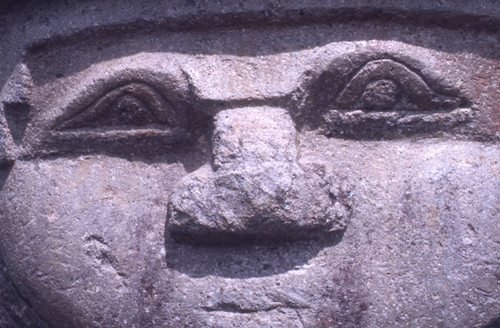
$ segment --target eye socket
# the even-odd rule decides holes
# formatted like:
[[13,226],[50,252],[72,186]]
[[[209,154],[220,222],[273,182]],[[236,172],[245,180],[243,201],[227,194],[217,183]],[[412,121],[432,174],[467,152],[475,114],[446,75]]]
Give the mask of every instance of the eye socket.
[[389,59],[373,60],[363,66],[346,85],[337,98],[335,106],[339,109],[359,109],[369,111],[425,111],[446,110],[458,107],[462,102],[459,97],[445,95],[435,92],[420,76],[405,65]]
[[55,129],[59,131],[86,129],[125,130],[132,128],[142,128],[179,127],[183,120],[182,115],[158,92],[152,87],[144,83],[138,82],[134,82],[116,88],[108,92],[76,114],[60,123]]

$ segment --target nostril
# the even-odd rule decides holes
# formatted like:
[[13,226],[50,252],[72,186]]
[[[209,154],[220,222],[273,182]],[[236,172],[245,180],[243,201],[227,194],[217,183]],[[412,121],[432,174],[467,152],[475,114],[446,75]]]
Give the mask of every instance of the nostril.
[[349,204],[344,204],[332,184],[338,183],[329,177],[324,177],[324,172],[316,172],[312,169],[304,169],[297,162],[298,155],[296,130],[288,113],[284,109],[260,107],[228,110],[216,117],[214,136],[214,157],[215,171],[209,166],[205,166],[186,177],[172,194],[169,201],[168,218],[168,227],[174,238],[180,242],[223,244],[231,244],[252,241],[274,242],[323,237],[345,230],[350,213]]
[[336,200],[337,202],[337,196],[331,191],[329,191],[328,194],[331,200],[335,202]]

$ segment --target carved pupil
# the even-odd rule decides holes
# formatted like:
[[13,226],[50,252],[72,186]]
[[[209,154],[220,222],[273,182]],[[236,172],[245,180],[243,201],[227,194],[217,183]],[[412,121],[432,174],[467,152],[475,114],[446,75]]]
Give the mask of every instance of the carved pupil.
[[367,85],[361,97],[361,101],[364,109],[369,110],[391,110],[395,107],[399,100],[399,89],[397,84],[391,80],[384,79],[371,82]]
[[101,117],[94,120],[86,124],[86,126],[139,126],[157,122],[157,120],[151,112],[151,110],[139,99],[133,95],[128,94],[124,94],[110,104],[107,110],[105,110]]
[[116,100],[116,111],[118,112],[116,116],[120,118],[120,124],[128,123],[127,124],[141,125],[151,123],[155,121],[151,113],[141,101],[137,98],[131,95],[125,95]]

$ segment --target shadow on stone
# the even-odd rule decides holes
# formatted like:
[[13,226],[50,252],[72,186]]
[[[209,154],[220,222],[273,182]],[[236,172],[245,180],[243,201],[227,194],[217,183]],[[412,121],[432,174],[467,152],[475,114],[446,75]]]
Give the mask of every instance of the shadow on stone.
[[166,236],[166,257],[168,266],[172,269],[195,278],[210,276],[219,276],[238,279],[243,279],[255,277],[265,277],[287,272],[291,270],[299,270],[325,248],[337,245],[343,238],[344,230],[326,239],[315,239],[282,243],[272,243],[242,244],[234,246],[205,246],[180,244],[176,242],[168,232]]
[[2,190],[5,183],[8,177],[13,166],[13,163],[0,163],[0,190]]
[[489,323],[485,326],[482,328],[500,328],[500,315],[498,318],[494,319]]
[[12,136],[15,143],[19,144],[24,134],[24,132],[29,121],[29,114],[31,109],[28,104],[20,103],[4,103],[5,112],[5,116]]
[[28,300],[23,298],[19,293],[15,285],[10,280],[6,273],[4,262],[0,254],[0,324],[8,323],[14,325],[11,327],[28,328],[49,328],[38,316],[32,308]]

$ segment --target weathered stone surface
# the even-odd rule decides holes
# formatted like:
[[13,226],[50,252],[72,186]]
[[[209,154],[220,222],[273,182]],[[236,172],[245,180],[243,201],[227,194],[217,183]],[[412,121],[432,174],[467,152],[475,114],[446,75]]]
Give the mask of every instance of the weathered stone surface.
[[172,1],[4,1],[0,6],[0,293],[0,327],[107,327],[357,327],[498,327],[500,318],[500,144],[500,41],[500,8],[495,1],[348,1]]
[[313,166],[309,168],[302,168],[298,162],[298,137],[292,120],[287,111],[277,108],[261,107],[263,108],[239,108],[220,112],[216,115],[213,142],[213,166],[208,165],[185,177],[170,197],[168,225],[176,240],[217,244],[251,241],[287,241],[319,237],[327,237],[346,228],[350,213],[348,190],[342,190],[340,179],[327,175],[325,166]]

